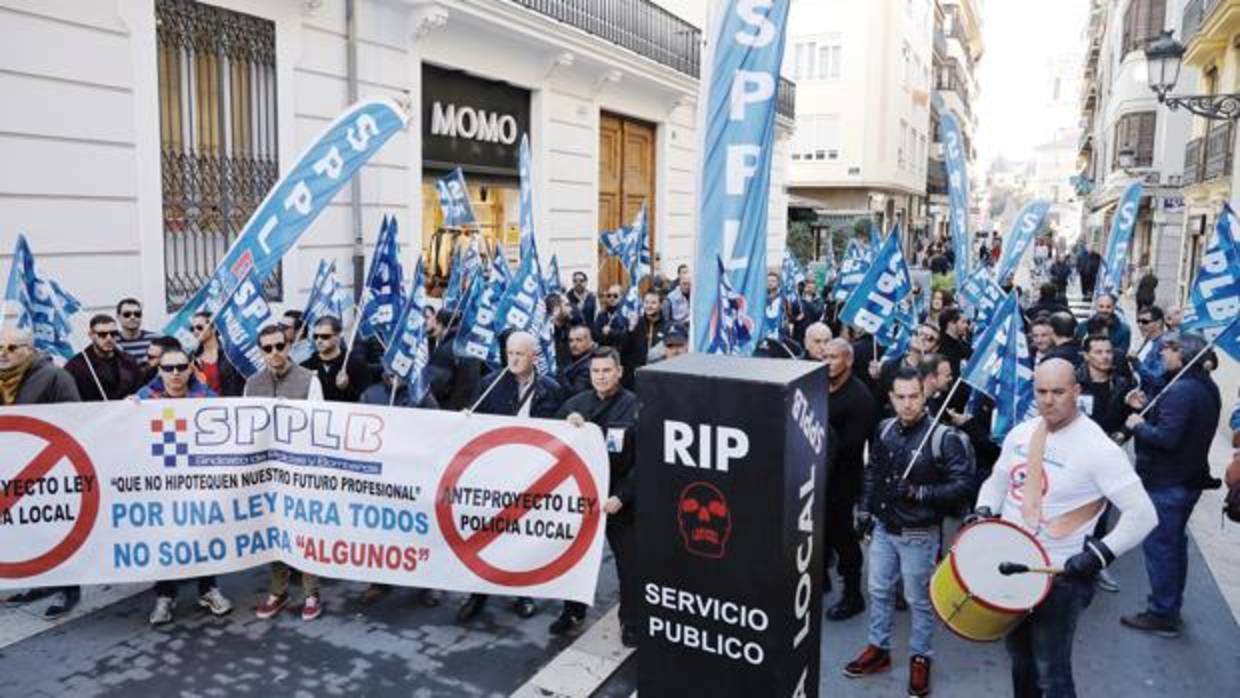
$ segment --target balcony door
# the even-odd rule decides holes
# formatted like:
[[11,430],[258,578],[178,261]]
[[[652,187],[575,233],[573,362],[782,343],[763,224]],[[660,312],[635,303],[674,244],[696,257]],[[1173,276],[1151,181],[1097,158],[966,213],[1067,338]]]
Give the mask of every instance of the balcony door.
[[[608,231],[631,223],[643,204],[647,205],[647,234],[652,257],[654,259],[655,210],[654,205],[655,183],[655,125],[604,112],[600,115],[599,178],[599,190],[598,223],[600,231]],[[619,260],[606,255],[599,247],[599,289],[604,290],[613,283],[625,284],[627,280]]]

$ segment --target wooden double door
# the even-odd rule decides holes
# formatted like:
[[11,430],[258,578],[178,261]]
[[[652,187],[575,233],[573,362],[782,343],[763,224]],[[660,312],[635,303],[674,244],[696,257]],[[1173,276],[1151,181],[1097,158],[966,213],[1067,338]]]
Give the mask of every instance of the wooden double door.
[[[651,259],[655,260],[655,125],[605,112],[600,115],[599,180],[598,226],[600,232],[614,230],[623,225],[630,225],[644,203],[647,207],[647,233]],[[613,283],[625,284],[627,280],[621,264],[618,260],[605,254],[600,245],[598,289],[604,290]]]

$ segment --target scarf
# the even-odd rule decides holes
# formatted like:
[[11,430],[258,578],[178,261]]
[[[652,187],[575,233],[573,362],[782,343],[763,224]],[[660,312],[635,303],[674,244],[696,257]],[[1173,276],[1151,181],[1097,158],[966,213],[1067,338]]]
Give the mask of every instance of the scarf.
[[14,404],[17,398],[17,394],[24,378],[33,363],[35,355],[32,351],[25,361],[6,369],[0,370],[0,403],[7,405]]

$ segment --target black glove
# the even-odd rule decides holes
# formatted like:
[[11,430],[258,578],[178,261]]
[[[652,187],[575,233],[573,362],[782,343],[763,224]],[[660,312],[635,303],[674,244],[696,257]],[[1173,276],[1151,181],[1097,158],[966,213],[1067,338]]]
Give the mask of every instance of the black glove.
[[1063,574],[1080,579],[1093,580],[1101,570],[1115,559],[1114,555],[1105,544],[1091,536],[1087,536],[1083,547],[1083,551],[1073,556],[1066,561],[1063,568]]
[[991,511],[989,507],[977,507],[973,512],[966,515],[962,520],[962,524],[967,526],[980,521],[990,519],[995,519],[999,517]]
[[925,486],[915,485],[906,480],[901,480],[897,485],[897,494],[900,498],[916,502],[920,502],[924,500],[925,496]]
[[854,517],[854,530],[859,538],[865,538],[871,534],[874,524],[872,517],[868,512],[858,511]]

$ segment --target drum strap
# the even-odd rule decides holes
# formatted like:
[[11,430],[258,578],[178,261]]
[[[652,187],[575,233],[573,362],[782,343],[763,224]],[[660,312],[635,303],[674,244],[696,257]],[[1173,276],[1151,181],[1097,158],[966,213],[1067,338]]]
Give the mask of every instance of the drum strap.
[[1045,481],[1044,470],[1044,459],[1048,430],[1045,420],[1040,420],[1030,437],[1028,458],[1026,466],[1026,477],[1021,490],[1022,499],[1021,508],[1022,518],[1027,528],[1037,531],[1041,522],[1043,489]]

